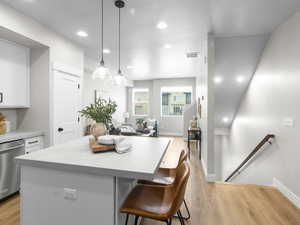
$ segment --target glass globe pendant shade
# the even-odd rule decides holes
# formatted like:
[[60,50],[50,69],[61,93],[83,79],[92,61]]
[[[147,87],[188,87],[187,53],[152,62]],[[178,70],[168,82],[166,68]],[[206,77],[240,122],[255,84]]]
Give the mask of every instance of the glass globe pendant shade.
[[115,85],[120,86],[124,86],[126,81],[126,79],[124,75],[122,74],[121,70],[119,70],[117,75],[115,76],[114,77],[114,81]]
[[98,65],[93,73],[93,79],[97,79],[97,78],[101,79],[105,79],[109,74],[109,72],[108,68],[105,67],[104,62],[102,59],[99,65],[98,63]]

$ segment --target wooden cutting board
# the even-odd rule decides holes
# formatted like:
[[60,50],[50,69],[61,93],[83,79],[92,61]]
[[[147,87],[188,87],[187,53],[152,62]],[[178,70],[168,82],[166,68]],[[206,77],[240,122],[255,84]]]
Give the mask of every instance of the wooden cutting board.
[[90,147],[93,153],[98,153],[110,151],[114,151],[115,150],[115,146],[113,145],[102,145],[97,143],[95,138],[90,138],[89,141]]

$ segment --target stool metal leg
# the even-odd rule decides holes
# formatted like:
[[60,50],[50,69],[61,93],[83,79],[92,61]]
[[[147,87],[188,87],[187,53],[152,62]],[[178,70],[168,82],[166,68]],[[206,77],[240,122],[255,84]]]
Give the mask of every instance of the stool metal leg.
[[135,216],[135,220],[134,225],[138,225],[138,222],[139,216]]
[[185,199],[184,198],[184,202],[183,200],[187,213],[188,213],[188,217],[183,217],[183,219],[188,220],[189,220],[191,216],[190,217],[190,212]]
[[179,220],[181,225],[185,225],[185,223],[180,210],[177,212],[178,218]]
[[[184,202],[183,202],[188,215],[187,217],[183,217],[183,216],[181,217],[185,220],[189,220],[191,217],[189,209],[185,200],[184,198]],[[174,216],[176,218],[180,218],[178,216]]]
[[167,225],[171,225],[172,223],[172,218],[170,218],[170,219],[166,221],[166,223]]
[[126,217],[125,225],[129,224],[128,223],[129,214],[127,214]]

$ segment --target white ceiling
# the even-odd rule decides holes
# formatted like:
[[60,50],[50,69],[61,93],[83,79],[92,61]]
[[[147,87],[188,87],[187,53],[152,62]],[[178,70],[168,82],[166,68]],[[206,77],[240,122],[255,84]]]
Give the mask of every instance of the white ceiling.
[[[231,126],[233,120],[254,73],[260,60],[260,56],[264,49],[266,43],[268,39],[268,35],[259,35],[262,34],[270,34],[277,26],[281,24],[300,9],[300,0],[211,0],[211,32],[217,36],[216,43],[215,76],[222,77],[223,82],[215,85],[215,126],[219,128]],[[244,80],[241,84],[236,81],[239,76],[243,76]],[[224,118],[228,118],[227,122],[222,121]]]
[[[185,56],[186,52],[193,51],[197,51],[201,52],[201,41],[205,30],[207,30],[208,12],[207,0],[162,0],[158,1],[142,0],[126,0],[126,6],[122,13],[122,64],[125,74],[129,75],[131,79],[144,79],[174,77],[190,77],[195,76],[195,68],[196,60],[187,59]],[[26,0],[0,0],[12,6],[23,13],[32,17],[85,48],[87,56],[94,59],[98,58],[100,45],[100,36],[99,14],[100,0]],[[105,8],[105,22],[104,42],[105,48],[111,49],[111,54],[106,56],[105,60],[108,67],[113,68],[116,72],[117,56],[117,9],[115,8],[113,0],[104,0]],[[159,30],[155,27],[159,21],[165,21],[168,25],[167,30]],[[76,35],[77,30],[84,30],[90,35],[86,38],[81,38]],[[164,45],[168,43],[173,47],[165,50]],[[134,66],[136,69],[126,69],[127,66]]]
[[[199,59],[186,59],[185,54],[191,51],[198,51],[203,55],[202,40],[208,29],[219,38],[264,34],[269,34],[279,25],[300,9],[300,0],[125,0],[127,4],[122,13],[122,70],[132,80],[178,77],[194,77],[199,70]],[[99,28],[99,8],[100,0],[1,0],[27,15],[30,16],[83,47],[91,63],[98,58],[100,45]],[[263,49],[265,38],[249,39],[218,39],[216,45],[216,75],[223,76],[223,83],[215,85],[215,97],[216,101],[215,118],[217,127],[229,126],[239,105],[241,99],[246,90],[260,58],[259,55]],[[111,54],[105,56],[106,65],[115,72],[117,65],[117,11],[112,0],[105,0],[105,48],[111,49]],[[156,24],[160,21],[164,21],[169,25],[166,30],[156,30]],[[90,35],[86,38],[81,38],[76,35],[77,30],[84,30]],[[237,84],[236,77],[242,74],[246,80],[241,84]],[[173,48],[167,49],[163,48],[165,44],[171,44]],[[224,117],[230,118],[228,123],[221,122]],[[127,66],[134,66],[134,69],[126,69]]]
[[300,0],[210,0],[211,4],[211,19],[212,29],[215,35],[220,36],[240,36],[249,35],[266,34],[272,32],[277,26],[285,21],[296,12],[300,10]]
[[[132,79],[143,79],[177,77],[191,77],[196,75],[197,60],[192,60],[185,57],[186,52],[195,51],[202,53],[202,41],[207,29],[210,29],[218,36],[252,35],[270,32],[279,24],[300,8],[300,0],[158,0],[126,0],[126,6],[122,13],[122,63],[123,71]],[[25,14],[30,16],[83,47],[88,57],[92,59],[98,59],[100,45],[99,40],[99,10],[100,0],[0,0],[10,5]],[[113,4],[115,0],[105,0],[105,47],[111,49],[112,53],[105,58],[107,66],[116,72],[117,60],[117,11]],[[165,30],[156,30],[156,24],[160,21],[165,21],[169,27]],[[81,38],[76,35],[77,30],[84,30],[90,35],[86,38]],[[165,44],[171,44],[172,48],[168,49],[163,48]],[[135,69],[127,69],[126,66],[134,66]],[[209,20],[211,24],[209,28]]]

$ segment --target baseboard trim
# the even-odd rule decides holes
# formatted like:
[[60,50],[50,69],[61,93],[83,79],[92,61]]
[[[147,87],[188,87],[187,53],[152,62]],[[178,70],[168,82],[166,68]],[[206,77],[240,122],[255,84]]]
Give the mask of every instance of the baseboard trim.
[[216,179],[216,174],[212,173],[208,173],[207,171],[207,167],[205,162],[202,157],[201,161],[202,167],[204,172],[205,178],[207,182],[214,182],[218,179]]
[[273,186],[275,187],[286,197],[295,205],[299,208],[300,208],[300,198],[287,187],[281,182],[278,179],[274,178],[273,179]]
[[208,174],[206,177],[207,182],[215,182],[216,180],[216,174]]
[[201,158],[201,162],[204,173],[205,177],[207,177],[207,170],[205,160],[204,162],[203,158]]
[[164,132],[160,132],[160,134],[159,132],[160,136],[175,136],[178,137],[176,136],[181,137],[184,135],[182,133],[178,133]]

